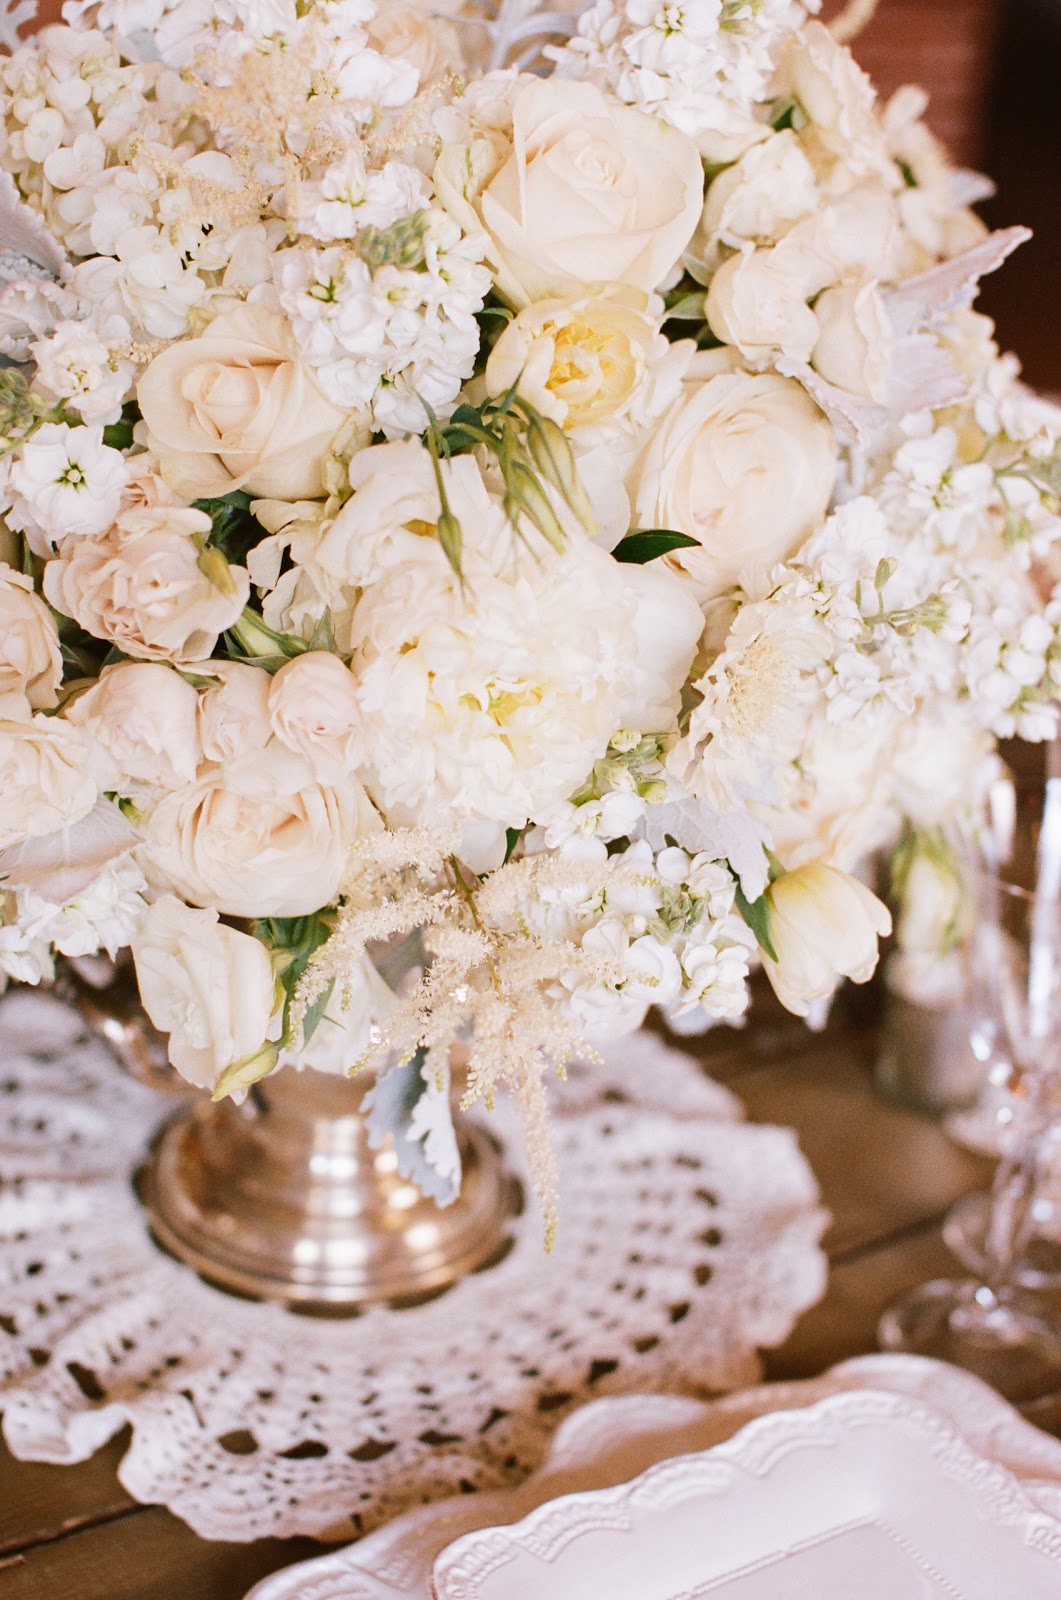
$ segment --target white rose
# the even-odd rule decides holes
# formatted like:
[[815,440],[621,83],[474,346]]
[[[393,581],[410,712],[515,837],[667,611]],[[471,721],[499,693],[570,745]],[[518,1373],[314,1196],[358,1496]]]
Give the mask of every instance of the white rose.
[[385,56],[399,59],[416,68],[422,87],[448,74],[460,73],[464,67],[458,31],[443,13],[446,7],[426,7],[415,0],[379,0],[373,16],[366,21],[365,28],[370,44]]
[[356,765],[360,741],[357,693],[352,673],[338,657],[326,651],[310,651],[287,662],[271,679],[269,713],[273,732],[283,745],[307,758],[317,780],[324,782],[339,780]]
[[28,839],[53,834],[79,820],[91,810],[99,794],[103,772],[101,753],[86,734],[59,718],[36,715],[31,718],[0,718],[0,794],[4,795],[0,816],[0,850]]
[[842,975],[862,983],[872,975],[878,959],[878,938],[891,931],[891,917],[883,903],[856,879],[818,860],[785,873],[766,889],[770,934],[777,960],[763,955],[763,966],[779,1000],[792,1013],[805,1017],[814,1002],[828,999]]
[[738,161],[715,176],[707,191],[702,227],[709,241],[716,239],[734,247],[746,240],[764,243],[775,242],[794,222],[816,210],[820,202],[813,171],[793,131],[786,129],[751,147]]
[[302,361],[291,330],[284,316],[257,305],[246,305],[218,316],[201,337],[177,342],[156,356],[140,378],[136,392],[150,443],[166,481],[189,498],[224,495],[237,488],[281,499],[316,498],[324,493],[323,465],[329,445],[347,415],[325,398]]
[[745,245],[740,252],[725,262],[712,277],[705,305],[706,319],[713,333],[726,344],[735,346],[746,359],[755,360],[770,356],[778,349],[791,360],[808,361],[818,336],[818,326],[813,310],[806,304],[807,292],[800,272],[789,270],[780,248],[762,251]]
[[720,593],[737,581],[742,570],[753,564],[771,565],[790,556],[822,521],[835,485],[837,446],[832,427],[799,383],[774,375],[722,374],[698,383],[689,381],[654,435],[637,473],[636,525],[672,529],[699,540],[699,547],[674,551],[667,563],[689,576],[703,599]]
[[33,591],[33,580],[6,564],[0,564],[0,706],[7,702],[16,716],[27,702],[33,710],[49,709],[57,704],[57,691],[62,679],[62,659],[55,620],[47,607]]
[[380,828],[379,819],[358,783],[352,777],[332,787],[315,782],[307,762],[274,743],[162,799],[146,817],[140,858],[149,881],[199,905],[212,906],[224,914],[243,917],[296,916],[310,913],[334,901],[352,846],[360,835]]
[[233,661],[210,661],[197,668],[197,672],[215,680],[200,693],[198,703],[199,733],[204,757],[210,762],[223,763],[260,749],[268,742],[272,730],[269,712],[270,676],[263,669]]
[[699,221],[703,198],[703,170],[697,148],[685,134],[651,116],[618,103],[591,84],[557,80],[520,79],[513,93],[511,138],[494,130],[475,138],[470,149],[455,144],[443,149],[434,178],[440,201],[469,232],[484,228],[490,239],[489,258],[499,293],[516,308],[559,294],[577,293],[579,286],[610,281],[651,292],[677,264]]
[[200,564],[201,542],[210,531],[210,519],[204,512],[174,506],[124,512],[105,533],[64,542],[61,556],[46,566],[43,583],[46,597],[55,608],[79,622],[90,633],[117,646],[127,655],[147,659],[187,662],[208,658],[220,634],[238,619],[249,597],[250,580],[245,568],[228,565],[217,551],[217,570],[208,576]]
[[197,730],[198,698],[194,689],[175,671],[161,663],[119,663],[103,669],[95,685],[66,704],[63,715],[77,726],[86,727],[114,759],[119,775],[119,788],[124,788],[123,780],[172,789],[195,780],[202,753]]
[[664,364],[676,383],[692,349],[691,341],[676,349],[660,332],[663,304],[637,291],[617,286],[573,299],[550,299],[528,306],[509,322],[491,351],[484,373],[488,395],[501,396],[518,383],[519,394],[568,432],[596,428],[652,403],[645,389],[660,386],[660,375],[654,370]]
[[269,1035],[275,1008],[275,982],[267,950],[256,938],[220,923],[216,911],[193,909],[169,894],[150,905],[131,945],[141,1000],[153,1025],[169,1036],[168,1054],[174,1067],[188,1082],[212,1090],[227,1067],[261,1051]]
[[825,290],[818,298],[814,311],[819,331],[811,360],[817,371],[829,382],[853,394],[881,405],[888,403],[895,338],[881,294],[874,280],[860,283],[844,284]]

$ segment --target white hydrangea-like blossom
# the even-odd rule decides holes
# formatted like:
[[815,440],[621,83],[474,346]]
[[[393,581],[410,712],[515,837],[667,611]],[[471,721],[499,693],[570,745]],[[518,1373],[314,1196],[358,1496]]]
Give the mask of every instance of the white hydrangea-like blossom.
[[769,99],[779,46],[819,5],[810,0],[666,0],[598,0],[579,16],[577,35],[554,55],[561,75],[586,77],[612,91],[626,103],[659,116],[692,137],[707,160],[731,161],[765,132],[751,113],[754,104]]
[[[475,319],[491,284],[479,243],[436,207],[428,205],[408,213],[409,230],[405,240],[394,239],[394,258],[371,266],[356,248],[343,246],[282,252],[276,257],[276,280],[280,303],[323,390],[337,404],[365,410],[374,428],[395,439],[420,430],[427,424],[423,401],[438,414],[449,415],[462,383],[471,375],[481,336]],[[392,211],[404,187],[419,205],[410,176],[391,185],[387,209]]]

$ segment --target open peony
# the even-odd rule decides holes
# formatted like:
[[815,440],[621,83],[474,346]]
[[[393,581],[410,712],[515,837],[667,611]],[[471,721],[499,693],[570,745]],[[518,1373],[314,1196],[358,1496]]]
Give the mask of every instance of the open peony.
[[505,827],[519,827],[573,791],[620,728],[667,733],[675,726],[680,694],[702,626],[700,611],[665,572],[622,567],[578,534],[562,553],[519,545],[472,459],[448,463],[443,473],[449,506],[468,531],[466,584],[450,570],[432,530],[441,512],[430,459],[417,445],[381,447],[377,480],[368,451],[361,458],[366,476],[326,541],[321,558],[365,582],[352,622],[353,663],[366,785],[390,823],[460,824],[471,863],[496,865],[505,853]]

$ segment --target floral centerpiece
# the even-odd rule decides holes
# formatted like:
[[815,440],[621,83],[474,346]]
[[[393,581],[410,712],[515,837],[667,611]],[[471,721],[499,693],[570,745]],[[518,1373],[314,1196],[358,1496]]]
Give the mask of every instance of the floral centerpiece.
[[884,104],[806,0],[600,0],[574,22],[505,0],[498,16],[410,0],[67,0],[63,19],[0,57],[0,549],[0,969],[22,982],[49,978],[54,957],[131,948],[143,1002],[185,1078],[223,1097],[289,1064],[334,1071],[390,1060],[441,1101],[450,1041],[468,1040],[470,1097],[509,1087],[522,1104],[542,1195],[551,1202],[544,1080],[587,1042],[637,1028],[653,1004],[685,1031],[740,1018],[756,961],[794,1012],[822,1006],[842,974],[867,979],[889,917],[858,874],[904,830],[934,830],[975,804],[994,768],[997,737],[1049,735],[1059,674],[1061,461],[1045,415],[971,306],[978,282],[1026,236],[1018,227],[989,235],[968,205],[988,191],[976,175],[951,170],[910,89]]

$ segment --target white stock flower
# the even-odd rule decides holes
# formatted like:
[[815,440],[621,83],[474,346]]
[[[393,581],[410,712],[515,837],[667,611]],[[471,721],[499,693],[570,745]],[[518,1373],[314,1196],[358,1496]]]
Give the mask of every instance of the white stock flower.
[[64,423],[46,423],[29,438],[10,467],[9,482],[16,495],[8,519],[12,526],[25,532],[33,552],[46,557],[68,536],[97,536],[110,526],[118,514],[129,469],[120,451],[104,444],[102,427],[72,427]]
[[588,77],[629,103],[664,118],[693,138],[706,161],[729,162],[770,131],[753,116],[755,103],[770,99],[778,48],[816,4],[801,5],[788,0],[756,0],[755,5],[731,5],[725,0],[700,0],[694,5],[679,5],[667,0],[599,0],[580,13],[577,35],[557,54],[561,74]]
[[200,1088],[213,1089],[226,1068],[257,1053],[265,1045],[274,1023],[275,983],[267,950],[256,938],[220,923],[216,911],[193,909],[171,895],[163,895],[147,911],[132,945],[139,994],[152,1024],[169,1036],[168,1051],[171,1063],[187,1081]]
[[62,400],[88,424],[108,424],[116,422],[131,386],[134,369],[131,362],[113,353],[114,347],[128,342],[130,330],[117,319],[98,327],[92,322],[63,321],[45,338],[37,341],[30,349],[37,366],[33,387],[51,399]]
[[763,967],[782,1005],[797,1015],[806,1016],[813,1002],[828,999],[842,975],[862,983],[871,976],[878,959],[878,938],[891,931],[891,918],[886,908],[861,882],[820,860],[784,873],[766,889],[770,934],[777,960],[763,953]]

